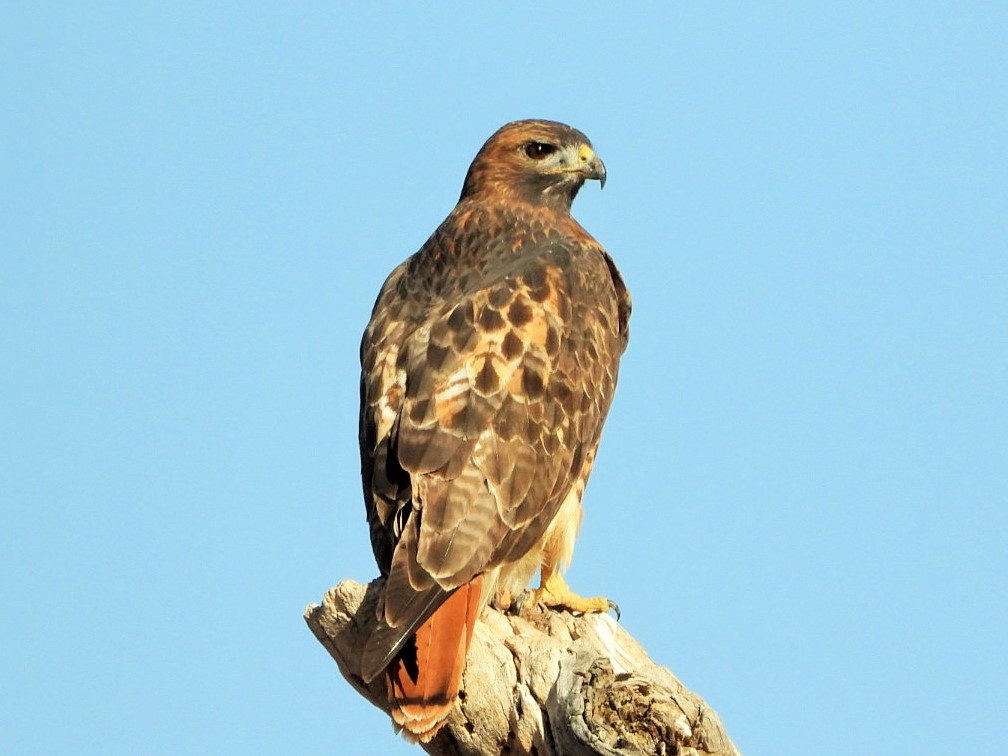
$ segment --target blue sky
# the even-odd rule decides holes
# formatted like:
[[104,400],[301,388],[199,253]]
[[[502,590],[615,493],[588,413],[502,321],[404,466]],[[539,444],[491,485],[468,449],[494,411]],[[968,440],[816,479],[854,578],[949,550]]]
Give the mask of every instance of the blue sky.
[[737,745],[752,754],[995,753],[1006,741],[1008,594],[1008,10],[996,3],[606,5],[587,3],[340,7],[330,4],[33,4],[0,16],[2,322],[0,597],[0,678],[7,695],[0,719],[0,751],[11,753],[411,753],[382,716],[352,692],[301,620],[302,609],[341,579],[374,576],[359,485],[356,443],[357,343],[384,275],[421,244],[454,203],[470,158],[501,123],[526,116],[565,120],[589,134],[610,173],[604,193],[587,186],[574,214],[612,252],[635,298],[630,344],[591,486],[570,583],[620,602],[625,627],[720,713]]

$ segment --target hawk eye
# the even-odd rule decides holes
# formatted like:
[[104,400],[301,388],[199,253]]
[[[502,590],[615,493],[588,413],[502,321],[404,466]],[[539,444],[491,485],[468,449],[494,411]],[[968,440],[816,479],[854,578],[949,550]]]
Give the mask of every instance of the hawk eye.
[[558,148],[551,144],[533,141],[528,143],[524,146],[524,151],[527,156],[532,159],[539,160],[544,158],[556,152]]

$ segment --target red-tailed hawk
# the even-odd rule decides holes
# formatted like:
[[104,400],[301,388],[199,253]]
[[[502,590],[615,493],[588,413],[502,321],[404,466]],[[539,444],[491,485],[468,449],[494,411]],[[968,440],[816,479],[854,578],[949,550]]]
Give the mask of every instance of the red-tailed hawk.
[[569,564],[582,515],[581,500],[616,384],[619,359],[627,344],[630,296],[610,255],[569,215],[572,201],[587,178],[605,182],[605,167],[582,132],[557,122],[530,120],[506,124],[485,143],[471,164],[457,205],[419,251],[396,268],[383,285],[362,341],[360,437],[363,484],[373,551],[385,580],[377,629],[369,640],[361,665],[367,681],[386,671],[394,721],[410,736],[427,742],[435,735],[458,693],[475,621],[488,600],[506,608],[541,568],[541,583],[531,600],[546,606],[584,612],[607,611],[610,601],[573,595],[559,572]]

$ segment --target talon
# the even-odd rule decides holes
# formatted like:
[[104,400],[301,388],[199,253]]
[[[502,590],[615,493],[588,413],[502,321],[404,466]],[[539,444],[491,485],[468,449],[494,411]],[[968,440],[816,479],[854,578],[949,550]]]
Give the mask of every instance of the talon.
[[532,599],[532,592],[526,588],[519,594],[514,603],[515,614],[519,613]]
[[524,590],[512,598],[510,605],[505,613],[511,615],[517,616],[522,614],[530,602],[530,598],[531,594],[529,590]]
[[611,600],[601,597],[586,598],[573,593],[559,574],[555,573],[542,581],[541,586],[532,593],[534,602],[546,607],[584,613],[604,613],[617,606]]
[[616,617],[617,622],[619,622],[621,614],[620,609],[618,604],[611,600],[607,599],[609,610],[614,612]]

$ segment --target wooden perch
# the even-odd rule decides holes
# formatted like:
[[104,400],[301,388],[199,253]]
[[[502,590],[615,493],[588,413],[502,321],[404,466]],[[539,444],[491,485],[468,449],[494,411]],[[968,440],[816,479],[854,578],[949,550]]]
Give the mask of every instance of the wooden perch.
[[[423,749],[434,755],[536,754],[542,756],[603,754],[607,756],[739,756],[716,713],[696,694],[686,689],[670,671],[654,663],[643,649],[610,615],[576,615],[534,608],[521,615],[507,615],[487,607],[479,620],[465,668],[463,690],[442,731]],[[388,713],[384,678],[380,677],[367,686],[360,677],[360,653],[376,622],[375,606],[381,587],[380,578],[365,586],[347,579],[328,591],[321,605],[309,605],[304,616],[311,630],[336,661],[343,676],[371,703]]]

